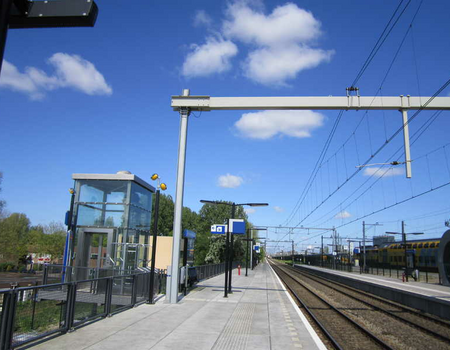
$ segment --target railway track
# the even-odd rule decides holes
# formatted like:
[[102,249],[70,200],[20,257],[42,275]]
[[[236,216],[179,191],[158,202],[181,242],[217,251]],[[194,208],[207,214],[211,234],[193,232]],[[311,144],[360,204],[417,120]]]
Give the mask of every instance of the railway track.
[[[311,314],[314,321],[328,340],[330,348],[345,349],[434,349],[450,349],[450,327],[448,323],[416,311],[354,289],[347,286],[324,280],[316,276],[312,276],[285,265],[276,264],[272,262],[272,266],[305,311]],[[335,312],[331,312],[331,309],[335,309],[347,318],[346,320]]]

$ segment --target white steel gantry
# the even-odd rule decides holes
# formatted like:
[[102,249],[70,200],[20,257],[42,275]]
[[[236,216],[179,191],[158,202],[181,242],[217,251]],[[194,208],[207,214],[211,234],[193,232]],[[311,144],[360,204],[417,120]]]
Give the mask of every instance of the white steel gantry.
[[178,159],[177,184],[175,206],[174,230],[173,237],[174,241],[172,255],[171,284],[168,299],[170,303],[177,303],[178,299],[179,253],[179,242],[181,238],[181,210],[183,202],[184,184],[184,175],[187,135],[187,122],[190,111],[237,110],[398,110],[402,113],[405,154],[406,177],[411,178],[411,166],[407,110],[450,110],[450,97],[415,97],[406,95],[383,97],[385,96],[361,96],[357,95],[312,97],[305,96],[297,97],[226,97],[190,96],[189,90],[185,89],[182,96],[172,96],[171,106],[174,110],[179,112],[181,117]]

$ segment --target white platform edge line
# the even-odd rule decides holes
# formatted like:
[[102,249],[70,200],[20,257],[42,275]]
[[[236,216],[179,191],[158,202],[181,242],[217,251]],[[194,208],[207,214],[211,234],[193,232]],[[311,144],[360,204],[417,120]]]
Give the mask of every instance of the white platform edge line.
[[274,271],[268,262],[267,263],[268,265],[274,274],[282,288],[285,293],[299,316],[305,326],[316,344],[320,350],[327,350],[326,346],[323,343],[304,315],[302,311],[298,308],[298,306],[293,299],[286,289],[284,287],[282,282],[278,276]]

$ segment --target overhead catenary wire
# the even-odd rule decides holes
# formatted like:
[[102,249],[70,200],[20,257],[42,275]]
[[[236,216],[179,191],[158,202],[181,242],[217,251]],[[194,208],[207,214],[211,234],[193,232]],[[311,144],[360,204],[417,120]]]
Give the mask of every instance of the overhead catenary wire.
[[[388,69],[388,70],[383,79],[382,83],[383,85],[393,65],[404,42],[409,31],[419,11],[422,4],[423,0],[422,0],[415,12],[407,31],[404,36]],[[313,213],[320,207],[331,197],[336,193],[356,175],[361,169],[358,169],[346,180],[342,183],[324,200],[315,207],[307,216],[300,220],[299,225],[303,222]],[[409,119],[406,125],[410,123],[429,103],[447,87],[448,83],[443,85],[439,91],[437,92]],[[403,126],[396,131],[382,146],[378,148],[376,152],[373,152],[367,161],[363,163],[363,165],[367,164],[370,159],[374,158],[388,143],[402,131],[404,126]],[[382,88],[380,87],[378,91]]]
[[[285,219],[284,225],[290,223],[304,201],[312,185],[312,181],[316,178],[318,170],[322,165],[325,156],[342,116],[343,111],[340,111],[326,142],[306,184],[296,204],[286,220]],[[408,2],[390,28],[389,27],[391,23],[394,19],[404,0],[401,0],[388,22],[373,48],[356,77],[352,85],[353,87],[361,77],[391,32],[411,2],[410,0]],[[359,127],[360,122],[357,127]],[[414,21],[415,15],[413,19]]]

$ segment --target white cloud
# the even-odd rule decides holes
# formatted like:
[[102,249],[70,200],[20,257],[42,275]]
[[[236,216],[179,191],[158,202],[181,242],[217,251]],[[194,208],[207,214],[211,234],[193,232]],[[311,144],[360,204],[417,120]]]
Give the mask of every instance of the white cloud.
[[256,209],[252,208],[245,208],[244,211],[248,214],[252,214],[256,212]]
[[12,64],[5,60],[3,61],[2,72],[0,78],[0,87],[8,88],[12,90],[21,92],[25,93],[29,95],[31,99],[40,99],[44,97],[43,93],[39,91],[40,89],[39,85],[35,82],[29,74],[25,73],[20,73],[18,69]]
[[237,46],[230,41],[224,40],[221,38],[217,39],[213,37],[208,37],[205,44],[200,46],[194,44],[191,46],[192,50],[187,56],[182,68],[182,74],[187,77],[196,77],[207,76],[212,74],[225,72],[231,68],[230,60],[237,54],[238,50]]
[[[333,54],[332,50],[328,51],[313,47],[321,35],[321,23],[309,11],[299,8],[296,4],[289,2],[273,9],[271,13],[265,15],[263,3],[258,0],[236,0],[229,3],[221,28],[221,32],[215,34],[219,39],[207,38],[206,45],[192,45],[192,50],[187,56],[183,65],[182,74],[187,77],[209,76],[215,73],[221,73],[231,69],[231,58],[237,54],[238,50],[235,42],[239,42],[249,49],[246,59],[241,64],[244,76],[257,83],[274,87],[287,86],[287,81],[296,78],[301,71],[313,68],[324,62],[328,62]],[[195,26],[204,25],[210,32],[213,22],[211,18],[205,11],[201,10],[196,13],[194,21]]]
[[97,70],[93,64],[77,55],[71,55],[63,53],[55,53],[48,61],[55,66],[57,76],[63,86],[75,88],[89,95],[109,95],[112,93],[112,89],[106,82],[102,74]]
[[247,1],[237,1],[229,6],[227,13],[229,19],[223,22],[223,34],[230,39],[235,39],[256,46],[248,55],[243,65],[245,76],[258,83],[276,87],[287,85],[286,81],[295,78],[303,70],[313,68],[324,62],[329,61],[334,51],[327,51],[310,47],[310,42],[315,41],[321,34],[321,23],[313,17],[311,13],[290,3],[275,8],[271,14],[265,15],[262,11],[250,7]]
[[380,167],[365,167],[364,170],[363,174],[366,176],[383,177],[397,176],[405,174],[403,168],[388,168],[388,169]]
[[299,72],[303,70],[316,67],[322,62],[330,60],[332,52],[318,49],[313,49],[306,46],[294,45],[279,47],[262,48],[251,52],[243,65],[245,76],[258,83],[275,87],[287,85],[285,81],[295,78]]
[[250,8],[246,1],[237,1],[228,7],[227,13],[229,20],[224,21],[223,28],[223,33],[228,37],[237,39],[247,43],[251,43],[263,46],[282,46],[293,43],[305,43],[315,39],[321,34],[320,29],[321,23],[315,19],[311,13],[302,9],[291,3],[276,7],[271,14],[267,16],[260,11]]
[[218,186],[226,188],[235,188],[240,186],[243,182],[243,178],[238,176],[232,175],[228,173],[224,175],[219,176],[218,181]]
[[194,19],[194,25],[197,26],[203,26],[210,27],[212,23],[213,22],[211,17],[203,10],[200,10],[196,12]]
[[2,75],[0,77],[0,87],[7,88],[27,94],[34,100],[41,99],[45,96],[44,92],[66,87],[71,87],[90,95],[108,95],[112,94],[112,89],[106,82],[102,74],[97,70],[93,64],[77,55],[71,55],[63,53],[55,53],[48,61],[55,69],[55,74],[49,75],[40,69],[33,67],[26,67],[23,74],[12,64],[4,59]]
[[300,138],[311,137],[311,131],[323,125],[324,116],[319,113],[311,111],[300,111],[288,110],[286,111],[265,111],[243,114],[240,120],[235,123],[236,128],[242,136],[257,139],[268,139],[278,134],[283,135]]
[[344,210],[344,211],[339,212],[334,218],[337,219],[343,219],[350,218],[352,216],[349,212]]
[[278,206],[275,206],[273,207],[275,211],[279,213],[284,211],[284,209]]

